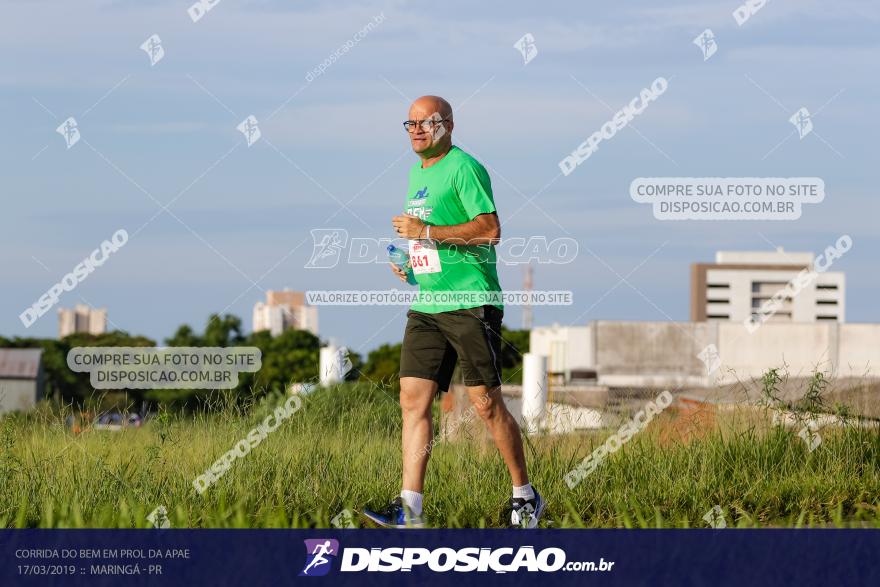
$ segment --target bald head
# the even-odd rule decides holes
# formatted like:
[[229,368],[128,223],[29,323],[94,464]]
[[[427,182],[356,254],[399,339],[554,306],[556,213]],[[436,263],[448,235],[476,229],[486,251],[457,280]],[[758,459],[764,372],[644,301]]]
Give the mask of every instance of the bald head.
[[413,150],[424,159],[432,158],[445,153],[450,148],[452,143],[451,134],[454,126],[452,108],[448,101],[441,97],[432,95],[426,95],[415,100],[409,110],[408,121],[434,121],[433,128],[425,130],[418,124],[409,134]]
[[[415,100],[410,108],[410,114],[412,115],[414,110],[423,113],[429,113],[424,118],[428,117],[435,112],[439,114],[442,119],[447,119],[452,120],[453,116],[452,108],[449,102],[440,96],[426,95]],[[421,119],[410,116],[411,120]]]

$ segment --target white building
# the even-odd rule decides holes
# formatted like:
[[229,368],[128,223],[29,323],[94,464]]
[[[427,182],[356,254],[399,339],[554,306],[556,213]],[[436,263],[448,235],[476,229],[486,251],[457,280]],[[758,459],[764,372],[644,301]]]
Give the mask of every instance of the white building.
[[[812,253],[789,253],[780,248],[773,252],[717,252],[714,264],[696,263],[691,266],[691,322],[728,321],[741,322],[756,314],[762,305],[783,289],[804,269],[813,269],[814,257]],[[845,322],[845,278],[842,272],[825,271],[816,274],[816,278],[794,296],[785,296],[781,306],[770,316],[768,321],[804,323],[823,321]]]
[[268,330],[274,336],[280,335],[284,330],[291,329],[307,330],[318,336],[318,307],[306,305],[303,292],[297,292],[288,290],[280,291],[268,290],[267,295],[267,302],[256,302],[253,311],[253,332]]
[[880,324],[852,323],[824,320],[808,323],[769,321],[751,332],[743,322],[717,320],[700,322],[593,321],[586,325],[535,327],[530,333],[530,352],[547,357],[548,375],[550,385],[573,384],[591,374],[596,384],[612,387],[708,387],[759,379],[768,369],[781,367],[793,377],[806,377],[818,370],[835,378],[854,378],[859,381],[880,378]]
[[63,338],[71,334],[76,333],[102,334],[106,332],[107,318],[107,312],[106,308],[94,309],[82,304],[78,304],[72,309],[61,308],[58,310],[59,320],[59,338]]
[[593,359],[593,339],[592,332],[588,326],[561,326],[555,323],[553,326],[532,328],[530,334],[530,352],[542,355],[547,357],[547,372],[550,383],[566,383],[577,378],[578,373],[587,373],[595,370],[595,365]]
[[[808,280],[793,281],[804,269],[815,270],[812,253],[788,253],[781,249],[770,252],[716,252],[715,263],[696,263],[691,266],[691,322],[595,321],[585,325],[534,327],[530,334],[530,352],[547,357],[547,370],[550,386],[593,380],[599,385],[622,387],[708,386],[759,377],[770,368],[786,365],[788,372],[802,376],[819,369],[841,377],[880,377],[880,324],[845,324],[845,279],[842,272],[817,272]],[[755,329],[745,323],[760,312],[763,304],[785,289],[790,282],[794,284],[774,312],[764,312]]]
[[33,408],[43,396],[44,388],[44,375],[41,349],[0,349],[0,414],[15,411],[25,411]]

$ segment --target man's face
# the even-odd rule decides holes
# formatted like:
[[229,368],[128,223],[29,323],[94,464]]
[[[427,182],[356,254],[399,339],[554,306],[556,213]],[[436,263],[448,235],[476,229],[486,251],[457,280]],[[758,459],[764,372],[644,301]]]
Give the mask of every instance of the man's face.
[[414,153],[429,155],[436,151],[441,153],[443,145],[450,140],[447,136],[450,122],[442,122],[443,116],[431,105],[424,105],[417,102],[409,109],[408,120],[417,121],[434,120],[434,125],[424,124],[433,128],[423,128],[423,124],[418,124],[409,131],[409,136]]

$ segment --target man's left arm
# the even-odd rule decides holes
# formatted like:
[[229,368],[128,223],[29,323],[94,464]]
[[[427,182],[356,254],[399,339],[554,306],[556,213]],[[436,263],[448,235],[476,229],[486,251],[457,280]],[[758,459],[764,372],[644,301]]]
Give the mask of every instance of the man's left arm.
[[[500,240],[500,224],[494,203],[490,179],[484,168],[478,164],[465,166],[454,179],[454,186],[463,209],[471,220],[464,223],[452,225],[430,225],[430,239],[445,244],[460,245],[496,245]],[[413,216],[396,216],[392,222],[400,235],[409,239],[421,239],[428,238],[428,226],[420,219]]]
[[[431,225],[430,230],[431,240],[445,244],[464,245],[496,245],[500,240],[500,225],[496,212],[480,214],[470,221],[462,224],[439,226]],[[415,216],[401,215],[393,218],[393,224],[402,238],[411,239],[425,239],[428,235],[428,226],[422,220]]]

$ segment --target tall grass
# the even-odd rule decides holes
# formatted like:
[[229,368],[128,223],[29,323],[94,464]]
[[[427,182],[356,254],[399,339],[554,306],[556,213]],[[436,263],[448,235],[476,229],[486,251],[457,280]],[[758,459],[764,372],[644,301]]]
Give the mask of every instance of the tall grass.
[[[172,527],[325,527],[344,508],[356,513],[368,504],[381,505],[400,491],[400,411],[391,390],[352,383],[305,396],[303,406],[200,496],[191,483],[285,398],[273,397],[242,410],[228,403],[217,412],[185,417],[164,413],[141,428],[115,432],[87,430],[75,436],[63,426],[65,412],[45,405],[28,415],[10,415],[0,420],[0,527],[148,527],[147,515],[158,506],[166,506]],[[611,431],[526,438],[530,479],[547,498],[546,527],[706,527],[701,517],[716,504],[722,506],[728,526],[880,526],[880,434],[853,426],[822,431],[822,444],[812,453],[796,432],[772,425],[758,412],[724,414],[694,437],[669,434],[675,415],[663,413],[572,490],[563,482],[563,475],[606,439]],[[510,493],[510,478],[493,445],[476,437],[435,444],[426,481],[425,513],[428,524],[439,527],[498,527]]]

